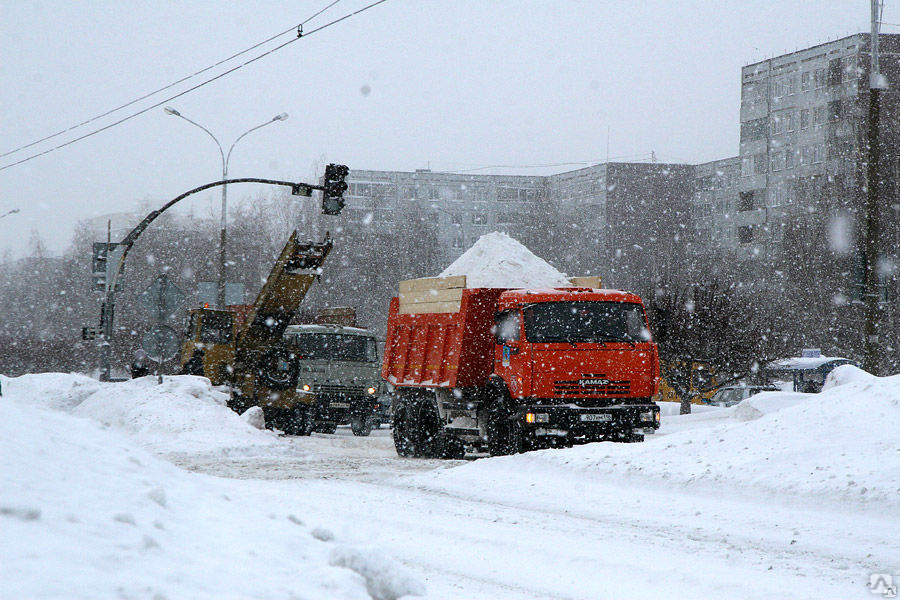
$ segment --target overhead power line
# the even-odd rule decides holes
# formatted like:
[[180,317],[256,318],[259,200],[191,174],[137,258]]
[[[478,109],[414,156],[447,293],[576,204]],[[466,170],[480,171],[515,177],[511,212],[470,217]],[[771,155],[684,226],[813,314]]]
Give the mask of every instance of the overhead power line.
[[[10,168],[63,148],[114,127],[163,105],[217,80],[261,59],[299,40],[307,37],[383,3],[388,0],[377,0],[359,9],[307,32],[302,32],[302,23],[253,46],[191,76],[182,79],[176,82],[103,114],[53,135],[2,155],[5,156],[47,140],[88,123],[94,121],[172,87],[201,73],[211,69],[279,37],[290,31],[297,31],[297,36],[243,63],[231,68],[192,87],[175,95],[169,96],[158,102],[148,107],[133,113],[110,124],[92,131],[59,145],[29,156],[17,161],[0,167],[0,171]],[[341,0],[334,0],[333,2],[310,17],[304,23],[314,18]]]
[[10,155],[56,137],[93,122],[173,87],[226,63],[284,35],[292,32],[341,1],[335,0],[333,2],[299,24],[272,36],[246,49],[232,55],[216,63],[155,90],[110,110],[47,136],[9,151],[0,154],[0,158]]

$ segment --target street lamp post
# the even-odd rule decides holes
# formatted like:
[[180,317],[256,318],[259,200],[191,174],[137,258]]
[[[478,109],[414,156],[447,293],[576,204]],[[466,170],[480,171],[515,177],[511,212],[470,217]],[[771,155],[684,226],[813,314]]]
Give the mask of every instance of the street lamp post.
[[[226,182],[231,154],[236,144],[243,138],[250,133],[274,122],[287,120],[289,114],[285,113],[279,114],[267,121],[248,130],[236,138],[226,154],[217,138],[205,127],[183,115],[175,109],[167,106],[163,109],[167,114],[179,117],[201,129],[211,137],[219,149],[222,162],[222,180]],[[219,261],[219,275],[217,293],[217,306],[222,309],[225,305],[226,269],[227,210],[227,185],[222,185]]]
[[1,219],[12,214],[14,214],[20,212],[20,208],[14,208],[1,215],[0,214],[0,219]]

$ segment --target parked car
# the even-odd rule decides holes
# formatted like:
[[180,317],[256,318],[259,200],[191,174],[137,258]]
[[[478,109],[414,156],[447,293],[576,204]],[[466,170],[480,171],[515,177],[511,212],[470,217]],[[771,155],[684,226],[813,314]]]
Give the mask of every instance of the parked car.
[[744,386],[737,385],[733,386],[726,386],[718,389],[715,393],[706,403],[712,406],[728,407],[735,405],[752,396],[758,393],[766,391],[779,391],[779,388],[769,385],[754,385]]
[[776,380],[785,382],[787,388],[797,392],[812,393],[820,392],[829,373],[836,367],[847,364],[851,364],[858,367],[858,363],[848,358],[823,356],[819,349],[804,349],[799,357],[788,358],[776,361],[766,366],[764,373],[770,381]]

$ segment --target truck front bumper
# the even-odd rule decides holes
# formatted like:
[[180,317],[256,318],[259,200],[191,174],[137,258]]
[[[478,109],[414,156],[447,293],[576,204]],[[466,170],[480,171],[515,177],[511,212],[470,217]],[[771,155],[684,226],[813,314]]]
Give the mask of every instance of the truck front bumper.
[[659,427],[660,421],[659,407],[655,404],[624,404],[601,407],[583,407],[575,405],[527,405],[520,416],[525,432],[538,437],[554,437],[598,439],[637,432],[642,433],[652,433]]

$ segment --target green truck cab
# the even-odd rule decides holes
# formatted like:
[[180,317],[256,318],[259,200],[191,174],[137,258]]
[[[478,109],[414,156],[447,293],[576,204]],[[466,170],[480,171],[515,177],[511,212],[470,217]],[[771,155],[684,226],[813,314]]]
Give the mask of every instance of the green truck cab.
[[313,407],[314,430],[325,433],[334,433],[338,425],[349,424],[354,434],[358,436],[367,436],[378,423],[379,399],[382,384],[376,337],[366,329],[336,324],[307,324],[288,326],[284,334],[285,344],[297,361],[297,393],[313,393],[317,399]]

